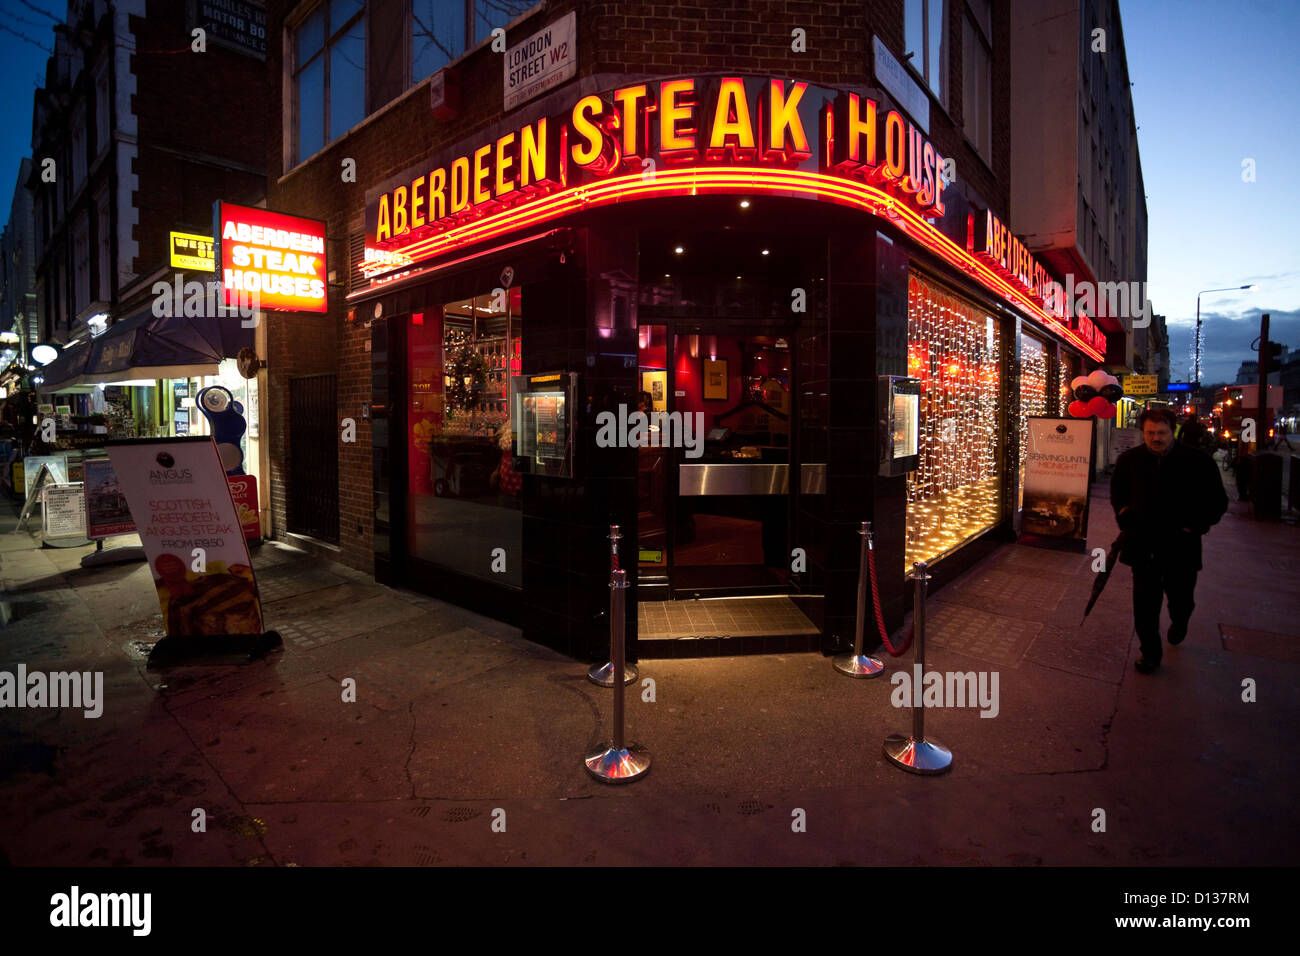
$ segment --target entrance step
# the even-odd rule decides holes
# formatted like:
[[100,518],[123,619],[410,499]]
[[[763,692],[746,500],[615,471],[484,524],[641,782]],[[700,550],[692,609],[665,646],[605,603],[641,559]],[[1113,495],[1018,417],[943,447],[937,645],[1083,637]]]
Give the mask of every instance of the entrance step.
[[787,653],[819,650],[821,638],[818,628],[788,596],[768,596],[759,597],[668,601],[638,601],[638,658],[668,658],[736,655],[758,653]]

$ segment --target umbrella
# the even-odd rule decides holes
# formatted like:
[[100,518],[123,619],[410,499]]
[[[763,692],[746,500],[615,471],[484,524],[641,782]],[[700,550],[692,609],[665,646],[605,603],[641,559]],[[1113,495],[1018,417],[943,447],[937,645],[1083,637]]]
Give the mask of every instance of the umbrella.
[[1103,570],[1098,573],[1093,585],[1092,591],[1081,621],[1081,626],[1095,605],[1106,585],[1116,563],[1124,542],[1125,534],[1122,530],[1111,546],[1106,557]]

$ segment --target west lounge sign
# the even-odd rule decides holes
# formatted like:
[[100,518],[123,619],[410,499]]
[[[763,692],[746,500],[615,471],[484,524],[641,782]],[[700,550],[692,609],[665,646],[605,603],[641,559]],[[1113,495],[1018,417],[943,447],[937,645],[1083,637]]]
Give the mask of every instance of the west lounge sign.
[[367,207],[367,273],[376,274],[408,263],[425,253],[425,239],[500,210],[532,203],[565,188],[634,173],[641,182],[652,182],[660,170],[751,167],[755,170],[813,170],[878,186],[925,217],[943,216],[943,159],[930,141],[900,113],[870,98],[784,79],[738,77],[676,78],[631,85],[579,98],[566,114],[536,118],[441,163],[410,171],[370,198]]

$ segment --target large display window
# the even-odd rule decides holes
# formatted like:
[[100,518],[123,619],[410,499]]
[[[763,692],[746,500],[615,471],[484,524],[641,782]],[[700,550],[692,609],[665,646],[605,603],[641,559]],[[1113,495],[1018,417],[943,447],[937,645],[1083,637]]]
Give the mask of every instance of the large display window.
[[1002,332],[994,317],[972,303],[948,293],[915,275],[909,278],[908,349],[908,376],[920,380],[920,425],[917,469],[907,476],[905,568],[910,569],[914,561],[935,561],[998,522],[1002,516],[999,417]]
[[521,291],[516,288],[437,305],[408,317],[407,380],[409,384],[407,424],[409,494],[406,519],[410,552],[415,557],[498,583],[522,587],[522,519],[520,507],[521,477],[516,469],[511,420],[511,379],[521,373]]

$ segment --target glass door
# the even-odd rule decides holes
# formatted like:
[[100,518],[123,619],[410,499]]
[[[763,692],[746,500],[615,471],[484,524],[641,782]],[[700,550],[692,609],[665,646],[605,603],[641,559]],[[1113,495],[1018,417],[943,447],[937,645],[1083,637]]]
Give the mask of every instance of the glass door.
[[667,445],[674,466],[669,487],[674,513],[670,553],[672,590],[677,597],[776,592],[788,589],[791,502],[792,330],[713,321],[701,324],[674,323],[668,358],[671,398],[666,419],[660,426],[660,445]]

